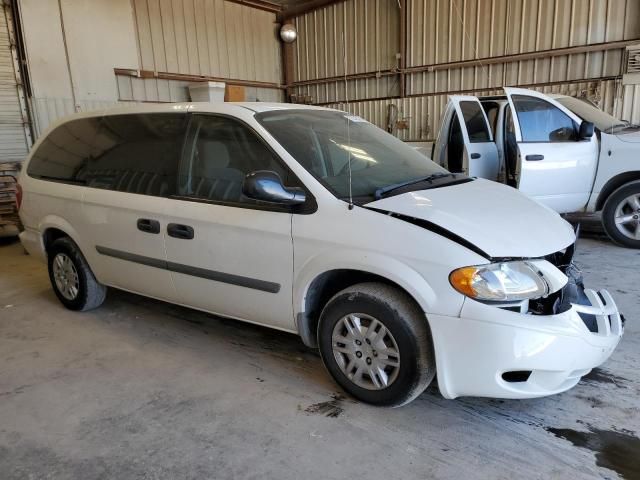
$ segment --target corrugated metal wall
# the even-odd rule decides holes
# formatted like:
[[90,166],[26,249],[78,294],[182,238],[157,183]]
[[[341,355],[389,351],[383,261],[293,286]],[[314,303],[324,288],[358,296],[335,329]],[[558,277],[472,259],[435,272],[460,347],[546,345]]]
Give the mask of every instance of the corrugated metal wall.
[[[222,0],[133,0],[134,18],[139,47],[140,68],[144,70],[277,83],[281,82],[280,46],[277,35],[275,14]],[[120,100],[151,101],[188,101],[187,83],[179,80],[147,79],[118,77]],[[246,87],[245,92],[247,100],[282,101],[282,92],[276,89]]]
[[31,142],[30,133],[28,127],[25,105],[25,97],[22,87],[16,54],[14,50],[15,46],[11,6],[0,4],[0,163],[8,162],[21,161],[26,155]]
[[[335,48],[346,29],[346,58],[363,58],[353,64],[347,74],[382,71],[378,78],[347,80],[350,110],[359,112],[380,126],[386,124],[386,111],[390,103],[398,105],[401,117],[408,118],[409,129],[398,132],[401,139],[432,139],[448,92],[492,92],[504,85],[521,85],[543,90],[545,84],[553,83],[552,89],[586,94],[591,98],[606,97],[603,107],[610,112],[631,120],[638,110],[631,107],[640,98],[633,88],[623,87],[611,78],[622,75],[624,48],[516,61],[499,61],[502,56],[640,38],[640,0],[407,0],[406,68],[430,66],[426,71],[407,74],[407,96],[417,98],[368,100],[383,97],[398,97],[399,76],[388,71],[397,65],[400,25],[398,0],[348,1],[316,11],[296,19],[300,39],[296,47],[296,82],[341,75],[345,73],[340,66],[343,50]],[[338,107],[345,99],[345,80],[335,78],[335,82],[295,87],[294,93],[312,96],[314,102]],[[448,63],[488,58],[497,63],[476,66],[472,65],[445,67]],[[386,43],[372,30],[371,25],[381,25]],[[324,65],[337,68],[317,68],[317,58]],[[354,19],[346,25],[343,18]]]
[[[36,135],[42,132],[52,121],[71,113],[103,108],[122,102],[172,102],[189,100],[187,81],[115,75],[114,68],[135,72],[140,70],[197,76],[210,76],[281,84],[281,61],[275,14],[224,0],[20,0],[21,15],[33,91],[30,103]],[[246,100],[280,101],[284,98],[282,90],[261,87],[245,87]]]
[[[399,65],[395,54],[399,51],[399,33],[398,29],[399,13],[396,0],[351,0],[317,10],[295,19],[295,24],[299,34],[294,53],[294,57],[296,81],[391,69]],[[389,76],[378,78],[349,81],[348,99],[352,99],[394,96],[399,94],[399,86],[396,78]],[[344,81],[305,89],[299,89],[298,92],[312,95],[315,102],[330,102],[345,99]]]

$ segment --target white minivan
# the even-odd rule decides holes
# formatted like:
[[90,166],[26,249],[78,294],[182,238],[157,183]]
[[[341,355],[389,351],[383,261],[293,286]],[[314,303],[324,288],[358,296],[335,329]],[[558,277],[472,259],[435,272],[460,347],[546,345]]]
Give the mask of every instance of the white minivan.
[[353,396],[371,404],[397,406],[413,400],[437,376],[440,390],[446,398],[471,395],[513,398],[537,397],[565,391],[609,357],[623,334],[623,320],[609,292],[585,289],[571,260],[576,233],[560,216],[507,186],[446,171],[395,138],[358,117],[340,111],[299,105],[205,103],[145,106],[74,115],[52,126],[38,141],[21,172],[20,213],[25,229],[20,238],[28,252],[47,262],[53,289],[64,306],[77,311],[100,306],[110,286],[227,317],[299,334],[306,345],[319,348],[324,364],[337,383]]
[[560,213],[602,211],[603,227],[612,240],[627,247],[640,248],[640,127],[618,120],[584,100],[563,95],[552,94],[546,95],[532,90],[505,87],[505,95],[489,97],[451,96],[444,113],[438,137],[434,145],[432,160],[452,171],[496,181],[512,186],[543,204]]

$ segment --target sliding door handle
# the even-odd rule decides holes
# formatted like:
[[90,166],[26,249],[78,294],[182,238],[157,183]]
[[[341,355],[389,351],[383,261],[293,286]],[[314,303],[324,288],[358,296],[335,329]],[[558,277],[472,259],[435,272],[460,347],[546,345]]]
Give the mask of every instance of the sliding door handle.
[[147,219],[142,218],[137,220],[137,226],[138,230],[146,233],[157,234],[160,232],[160,225],[157,220]]
[[470,156],[471,159],[477,159],[481,158],[481,154],[479,153],[471,153]]
[[189,226],[180,224],[170,223],[167,227],[167,232],[169,236],[180,239],[194,239],[194,229]]
[[539,161],[544,159],[544,155],[538,154],[529,154],[531,155],[526,155],[525,158],[528,161]]

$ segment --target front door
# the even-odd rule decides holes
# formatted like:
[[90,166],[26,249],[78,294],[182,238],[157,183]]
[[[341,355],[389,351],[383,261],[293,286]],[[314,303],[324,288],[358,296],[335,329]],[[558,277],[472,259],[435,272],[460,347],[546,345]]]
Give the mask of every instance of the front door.
[[263,205],[242,195],[242,182],[248,173],[258,170],[276,171],[286,183],[287,171],[280,161],[251,129],[237,120],[215,115],[193,114],[181,162],[177,195],[170,200],[170,218],[166,233],[166,249],[169,269],[182,304],[226,316],[288,330],[295,330],[292,308],[293,247],[291,229],[291,213],[287,207]]
[[580,139],[578,133],[582,119],[553,99],[541,93],[529,90],[513,88],[504,88],[509,100],[509,111],[505,117],[505,161],[507,165],[507,172],[512,172],[514,182],[520,191],[560,213],[574,212],[584,209],[588,201],[595,176],[598,157],[598,149],[597,138]]

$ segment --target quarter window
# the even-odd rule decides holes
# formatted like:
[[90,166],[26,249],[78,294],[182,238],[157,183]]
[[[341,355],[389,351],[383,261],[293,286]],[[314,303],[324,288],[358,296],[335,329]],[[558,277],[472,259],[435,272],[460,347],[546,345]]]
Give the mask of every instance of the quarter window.
[[242,193],[242,184],[246,175],[257,170],[269,170],[278,173],[284,182],[287,183],[287,172],[274,155],[251,130],[239,122],[228,118],[211,115],[194,115],[192,121],[180,168],[178,196],[221,202],[256,204],[254,200],[245,197]]
[[572,119],[558,108],[548,102],[538,98],[520,95],[513,95],[512,99],[516,110],[522,136],[523,142],[559,142],[572,141],[576,140],[576,126]]
[[84,183],[81,177],[82,170],[87,164],[90,158],[96,155],[93,143],[98,132],[100,121],[98,117],[73,120],[62,124],[45,137],[32,155],[27,171],[30,176],[47,180]]

